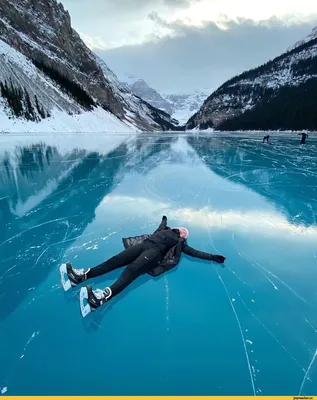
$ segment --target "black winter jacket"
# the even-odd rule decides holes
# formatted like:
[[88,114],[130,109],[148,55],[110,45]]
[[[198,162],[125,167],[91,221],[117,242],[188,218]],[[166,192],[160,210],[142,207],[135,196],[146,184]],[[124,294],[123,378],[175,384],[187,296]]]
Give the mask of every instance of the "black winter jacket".
[[158,276],[175,267],[179,263],[182,252],[193,257],[213,261],[213,254],[200,251],[188,246],[185,239],[180,237],[178,230],[167,227],[167,217],[163,218],[160,225],[156,231],[152,234],[145,234],[138,236],[126,238],[122,239],[125,248],[138,244],[148,239],[157,244],[165,255],[162,261],[160,262],[150,270],[147,273],[152,276]]

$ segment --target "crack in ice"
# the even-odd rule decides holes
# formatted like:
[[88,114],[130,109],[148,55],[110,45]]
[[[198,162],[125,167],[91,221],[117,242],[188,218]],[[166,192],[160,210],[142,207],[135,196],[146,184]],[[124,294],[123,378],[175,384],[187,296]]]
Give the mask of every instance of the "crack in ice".
[[312,359],[305,374],[299,391],[299,394],[300,396],[303,389],[305,383],[308,377],[308,375],[313,364],[317,355],[317,348]]
[[220,275],[218,273],[218,276],[225,290],[231,306],[238,324],[243,343],[244,348],[247,362],[250,375],[250,378],[254,395],[255,396],[256,396],[256,392],[253,378],[250,361],[249,358],[246,346],[246,342],[238,316],[234,306],[231,300],[231,298],[226,286]]

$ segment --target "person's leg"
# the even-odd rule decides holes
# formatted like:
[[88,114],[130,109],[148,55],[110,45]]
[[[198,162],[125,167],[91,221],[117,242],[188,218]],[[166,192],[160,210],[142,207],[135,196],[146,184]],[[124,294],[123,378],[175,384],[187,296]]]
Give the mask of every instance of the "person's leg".
[[135,260],[127,266],[118,279],[110,286],[112,297],[118,294],[134,281],[138,277],[146,272],[160,261],[162,260],[163,256],[159,249],[153,248],[145,251]]
[[142,242],[142,243],[130,247],[125,250],[93,268],[90,268],[86,270],[82,269],[75,269],[70,263],[66,263],[66,271],[72,286],[75,286],[79,284],[88,279],[99,276],[111,271],[129,264],[141,254],[145,250],[149,247],[147,243]]
[[130,247],[124,250],[120,253],[112,257],[106,261],[90,269],[90,270],[87,274],[87,279],[99,276],[112,271],[119,268],[127,265],[134,261],[147,248],[144,244],[145,243],[141,243]]
[[161,261],[164,256],[163,255],[158,247],[154,245],[147,249],[135,260],[130,264],[126,268],[118,279],[109,287],[107,287],[103,290],[98,289],[96,290],[92,290],[91,286],[87,286],[88,297],[88,301],[93,310],[102,305],[106,302],[111,298],[117,295],[129,285],[138,277],[146,272],[160,261]]

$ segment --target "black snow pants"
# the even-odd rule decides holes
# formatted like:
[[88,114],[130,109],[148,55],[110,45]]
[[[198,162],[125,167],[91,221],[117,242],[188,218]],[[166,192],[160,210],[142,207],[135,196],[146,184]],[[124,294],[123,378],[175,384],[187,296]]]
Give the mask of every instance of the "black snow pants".
[[145,273],[155,266],[163,259],[164,255],[156,244],[148,240],[145,240],[141,243],[130,247],[93,268],[88,272],[87,277],[88,279],[96,277],[112,271],[121,267],[127,266],[118,279],[110,286],[112,293],[112,297],[118,294],[136,279],[136,278]]

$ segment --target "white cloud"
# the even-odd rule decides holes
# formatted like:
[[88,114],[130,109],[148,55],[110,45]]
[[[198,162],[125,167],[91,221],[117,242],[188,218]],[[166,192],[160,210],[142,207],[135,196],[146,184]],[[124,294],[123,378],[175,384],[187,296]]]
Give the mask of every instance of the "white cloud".
[[108,46],[106,42],[99,36],[90,36],[78,30],[77,32],[88,47],[93,50],[104,50],[108,48]]
[[62,0],[66,8],[70,11],[73,26],[79,33],[88,46],[106,61],[110,68],[119,76],[129,73],[142,78],[153,87],[163,93],[179,93],[190,92],[202,88],[215,89],[226,80],[247,69],[256,67],[279,55],[303,37],[308,35],[317,22],[317,9],[314,1],[310,0],[295,1],[273,0],[146,0]]
[[275,17],[287,23],[292,22],[296,22],[310,19],[317,14],[316,6],[316,2],[312,0],[295,1],[291,0],[287,1],[283,0],[267,0],[263,1],[255,0],[202,0],[202,1],[192,4],[186,9],[176,11],[173,15],[168,18],[169,22],[180,20],[187,24],[199,26],[204,22],[213,22],[225,24],[226,20],[234,20],[238,22],[239,18],[248,19],[258,22],[266,20]]
[[150,85],[163,93],[191,92],[201,88],[209,88],[210,92],[235,75],[249,69],[254,68],[283,53],[290,46],[310,33],[314,25],[317,25],[317,19],[312,23],[304,23],[293,25],[287,25],[275,18],[264,21],[260,24],[250,20],[226,21],[227,30],[220,29],[215,23],[208,23],[201,28],[185,25],[179,22],[169,23],[153,12],[150,17],[156,20],[156,25],[160,24],[165,28],[167,23],[170,30],[177,32],[171,37],[137,46],[129,46],[97,52],[119,76],[127,72],[142,78]]
[[218,210],[212,209],[208,206],[199,209],[187,208],[174,208],[173,205],[167,202],[159,202],[143,197],[109,195],[104,199],[100,205],[100,209],[106,205],[111,205],[112,210],[118,208],[118,212],[132,216],[139,214],[145,217],[156,220],[158,215],[167,214],[172,220],[177,220],[182,224],[187,224],[192,227],[203,229],[214,229],[225,230],[230,229],[251,235],[254,233],[265,236],[273,236],[278,238],[287,237],[291,240],[293,237],[296,242],[301,238],[304,240],[317,240],[317,228],[314,226],[307,227],[303,225],[293,225],[283,216],[274,212],[270,212],[259,210],[246,211],[238,210]]
[[82,33],[82,37],[91,49],[108,49],[128,45],[144,43],[173,34],[177,35],[177,31],[171,27],[163,27],[159,20],[148,16],[155,14],[159,16],[161,20],[171,24],[180,23],[190,26],[202,27],[207,23],[213,22],[223,29],[227,28],[227,22],[247,19],[256,22],[265,21],[274,17],[285,23],[300,23],[310,21],[316,18],[317,12],[315,0],[290,1],[280,0],[268,0],[264,1],[254,0],[189,0],[185,1],[159,0],[149,2],[144,0],[119,0],[115,2],[108,0],[92,0],[88,1],[80,0],[63,0],[65,7],[70,11],[74,27]]

